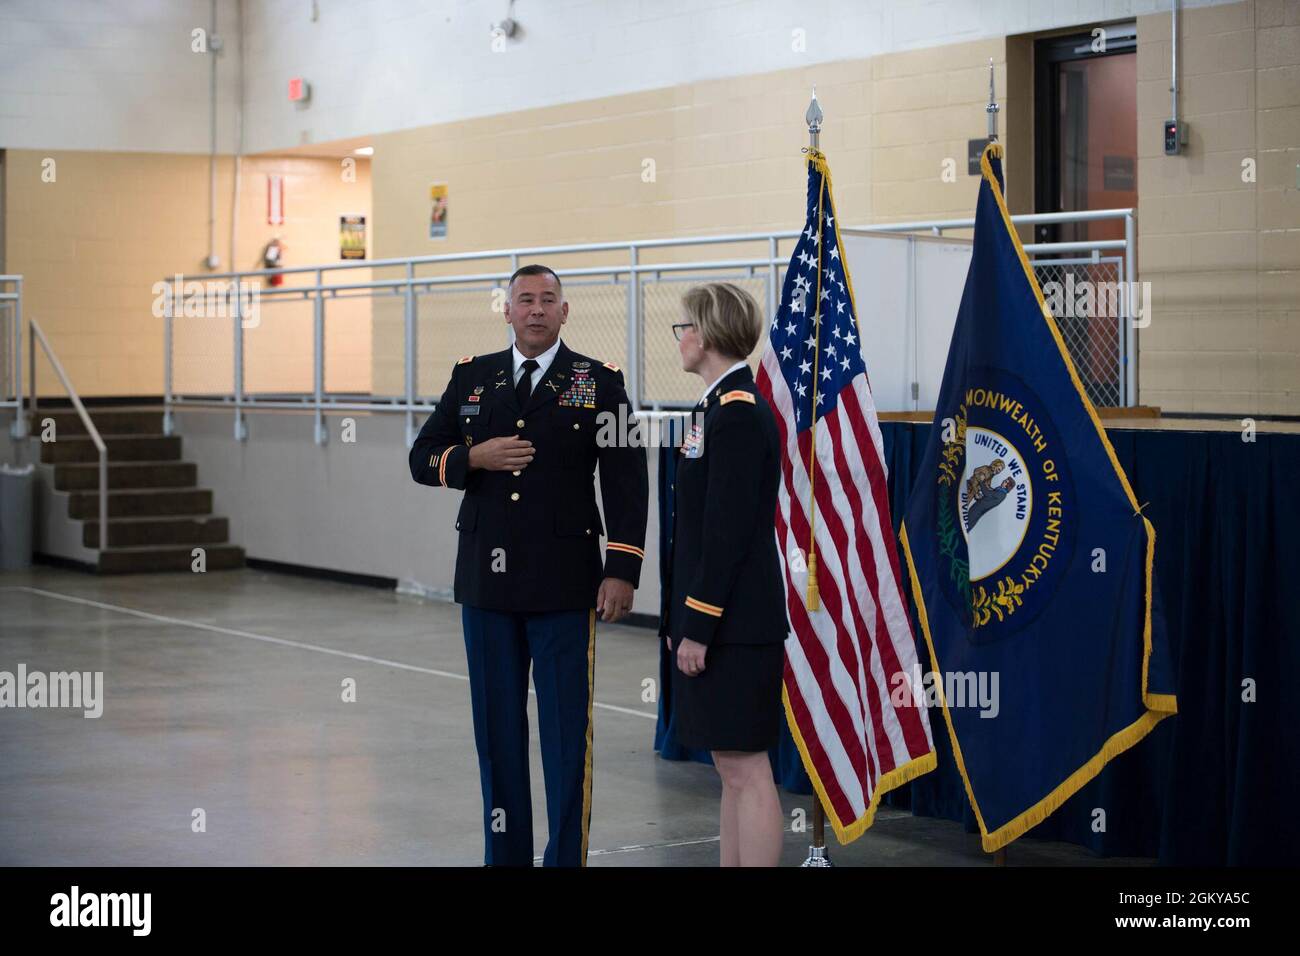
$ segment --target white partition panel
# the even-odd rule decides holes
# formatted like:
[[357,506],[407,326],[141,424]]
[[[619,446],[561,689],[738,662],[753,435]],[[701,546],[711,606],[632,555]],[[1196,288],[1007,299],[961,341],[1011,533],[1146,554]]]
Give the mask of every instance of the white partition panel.
[[841,230],[845,259],[850,271],[862,332],[861,346],[877,408],[881,411],[931,410],[935,407],[951,336],[971,256],[970,240],[845,229]]
[[915,324],[916,380],[918,384],[918,396],[913,409],[935,410],[957,314],[970,265],[972,246],[969,240],[920,237],[914,245],[915,261]]

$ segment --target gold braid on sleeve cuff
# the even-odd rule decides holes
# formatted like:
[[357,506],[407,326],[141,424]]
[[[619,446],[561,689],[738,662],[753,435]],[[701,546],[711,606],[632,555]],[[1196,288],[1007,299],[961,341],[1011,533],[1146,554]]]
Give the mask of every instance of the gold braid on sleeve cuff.
[[687,607],[702,613],[715,617],[721,617],[723,613],[723,608],[700,601],[687,595],[684,602]]

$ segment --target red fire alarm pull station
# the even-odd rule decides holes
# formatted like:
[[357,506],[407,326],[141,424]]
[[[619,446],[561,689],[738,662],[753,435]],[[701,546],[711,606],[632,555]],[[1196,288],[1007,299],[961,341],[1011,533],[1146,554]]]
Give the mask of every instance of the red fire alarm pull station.
[[289,93],[289,101],[299,103],[309,100],[310,96],[310,85],[304,78],[298,77],[289,79],[288,91]]

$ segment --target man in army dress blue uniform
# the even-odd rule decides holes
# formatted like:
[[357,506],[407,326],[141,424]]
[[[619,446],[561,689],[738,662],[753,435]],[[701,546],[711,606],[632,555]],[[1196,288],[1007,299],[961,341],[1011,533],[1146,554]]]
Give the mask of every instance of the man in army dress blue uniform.
[[[485,864],[531,866],[533,845],[526,703],[530,662],[537,696],[549,832],[544,865],[585,866],[591,812],[595,618],[613,622],[628,614],[641,571],[648,506],[646,453],[640,445],[617,441],[604,448],[597,441],[599,414],[608,412],[619,422],[631,411],[619,367],[568,350],[558,335],[569,314],[558,275],[543,265],[522,266],[510,280],[505,314],[516,335],[513,347],[497,353],[460,358],[443,395],[409,451],[411,477],[421,484],[465,490],[455,527],[460,531],[453,592],[462,612],[483,803]],[[593,477],[599,464],[605,522],[597,506]],[[599,538],[608,535],[602,564]]]

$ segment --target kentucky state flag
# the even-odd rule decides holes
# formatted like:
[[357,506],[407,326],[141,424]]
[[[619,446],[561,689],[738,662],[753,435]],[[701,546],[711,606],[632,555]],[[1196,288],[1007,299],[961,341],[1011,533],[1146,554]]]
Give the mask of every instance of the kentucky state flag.
[[[993,143],[984,152],[971,262],[923,464],[909,499],[901,536],[949,736],[988,852],[1006,845],[1041,821],[1176,708],[1162,619],[1153,613],[1154,528],[1144,516],[1072,363],[1009,217],[1004,198],[1000,144]],[[995,708],[956,698],[953,690],[975,682],[999,690]]]

